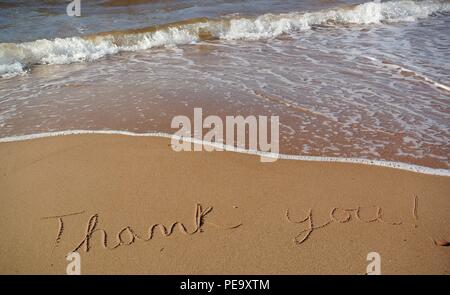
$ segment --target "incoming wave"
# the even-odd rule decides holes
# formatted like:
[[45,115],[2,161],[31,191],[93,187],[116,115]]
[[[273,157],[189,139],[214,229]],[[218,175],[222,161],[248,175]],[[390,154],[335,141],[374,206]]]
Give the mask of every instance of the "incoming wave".
[[133,30],[103,33],[97,35],[65,38],[58,38],[51,40],[43,39],[30,42],[18,43],[0,43],[0,77],[9,77],[25,73],[32,65],[41,64],[66,64],[70,63],[95,60],[107,55],[125,51],[133,51],[165,46],[173,46],[214,39],[229,40],[235,40],[240,39],[249,40],[270,39],[281,35],[304,30],[309,30],[312,26],[323,25],[388,23],[395,22],[414,21],[418,19],[427,17],[435,13],[450,11],[450,1],[434,0],[419,1],[405,0],[384,2],[369,2],[346,8],[337,8],[313,12],[294,12],[278,14],[266,14],[256,17],[245,17],[237,16],[214,19],[203,18]]
[[14,142],[61,136],[94,134],[103,135],[118,135],[138,137],[159,137],[185,141],[191,143],[214,147],[219,150],[233,152],[255,155],[263,157],[287,160],[294,160],[314,162],[352,163],[353,164],[367,165],[390,168],[424,174],[439,176],[450,176],[450,170],[447,169],[433,168],[398,162],[379,160],[374,160],[359,158],[350,158],[310,156],[279,154],[235,147],[230,145],[200,140],[195,138],[185,137],[181,137],[177,135],[159,132],[153,133],[136,133],[127,131],[111,130],[67,130],[65,131],[60,131],[16,136],[0,138],[0,143]]

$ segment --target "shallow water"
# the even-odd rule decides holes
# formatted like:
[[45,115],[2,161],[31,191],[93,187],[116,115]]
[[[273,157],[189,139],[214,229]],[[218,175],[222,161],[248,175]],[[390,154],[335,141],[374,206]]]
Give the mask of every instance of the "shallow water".
[[[448,169],[450,149],[450,1],[397,1],[348,6],[356,1],[203,1],[150,1],[128,6],[106,5],[107,1],[94,1],[82,7],[83,18],[66,17],[64,5],[44,5],[57,14],[53,16],[36,16],[34,23],[46,24],[44,31],[31,24],[31,20],[15,21],[11,13],[0,24],[16,23],[1,30],[0,40],[7,43],[0,44],[0,57],[4,78],[0,80],[0,137],[74,129],[107,130],[123,130],[135,132],[175,132],[169,126],[174,115],[193,116],[193,107],[202,107],[205,115],[280,115],[281,152],[289,154],[387,160]],[[187,19],[191,21],[170,25],[160,25]],[[82,32],[75,32],[75,23],[83,28]],[[66,29],[58,29],[55,24],[63,24]],[[125,1],[109,1],[123,5]],[[7,9],[23,9],[19,5]],[[50,40],[31,41],[43,38]]]

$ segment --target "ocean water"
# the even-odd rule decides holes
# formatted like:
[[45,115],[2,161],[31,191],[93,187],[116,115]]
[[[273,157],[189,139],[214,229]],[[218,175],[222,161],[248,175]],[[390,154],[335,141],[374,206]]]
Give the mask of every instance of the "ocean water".
[[273,0],[235,1],[185,1],[125,0],[81,1],[81,17],[68,17],[65,6],[71,1],[49,1],[0,1],[0,138],[39,133],[69,130],[116,130],[140,133],[177,131],[170,128],[171,119],[178,114],[192,117],[194,107],[202,107],[204,115],[278,115],[280,119],[280,152],[292,155],[366,159],[399,162],[443,169],[450,169],[450,1],[427,0],[423,1],[398,0],[388,1],[277,1]]

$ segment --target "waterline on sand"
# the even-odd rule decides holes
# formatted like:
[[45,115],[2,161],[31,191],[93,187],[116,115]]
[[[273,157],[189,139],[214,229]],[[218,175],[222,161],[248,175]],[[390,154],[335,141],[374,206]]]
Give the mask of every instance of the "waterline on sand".
[[369,165],[381,167],[391,168],[418,173],[423,174],[439,176],[450,176],[450,170],[434,168],[398,162],[357,158],[324,157],[320,156],[305,156],[299,155],[277,154],[246,149],[218,143],[204,141],[194,138],[182,137],[163,132],[141,133],[136,133],[128,131],[112,130],[67,130],[51,132],[38,133],[0,138],[0,143],[13,142],[52,137],[60,136],[89,134],[110,135],[120,135],[138,137],[157,137],[181,140],[195,144],[200,144],[205,146],[209,146],[226,151],[255,155],[262,157],[282,159],[285,160],[293,160],[317,162],[326,162],[347,163]]

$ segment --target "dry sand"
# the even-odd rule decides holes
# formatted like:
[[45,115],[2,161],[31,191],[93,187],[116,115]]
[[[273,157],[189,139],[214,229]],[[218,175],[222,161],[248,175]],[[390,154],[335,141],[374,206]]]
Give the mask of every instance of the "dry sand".
[[[74,135],[0,144],[0,274],[22,274],[39,273],[64,274],[67,263],[65,256],[78,247],[83,274],[127,274],[132,273],[155,274],[365,274],[367,265],[366,256],[371,250],[380,253],[382,274],[450,274],[450,247],[436,246],[432,239],[450,239],[450,178],[425,175],[386,168],[363,165],[280,160],[274,163],[260,163],[259,157],[228,152],[173,152],[165,138],[141,138],[116,135]],[[311,231],[309,215],[314,227],[324,226]],[[85,233],[90,223],[91,235]],[[154,235],[149,239],[152,227]]]

